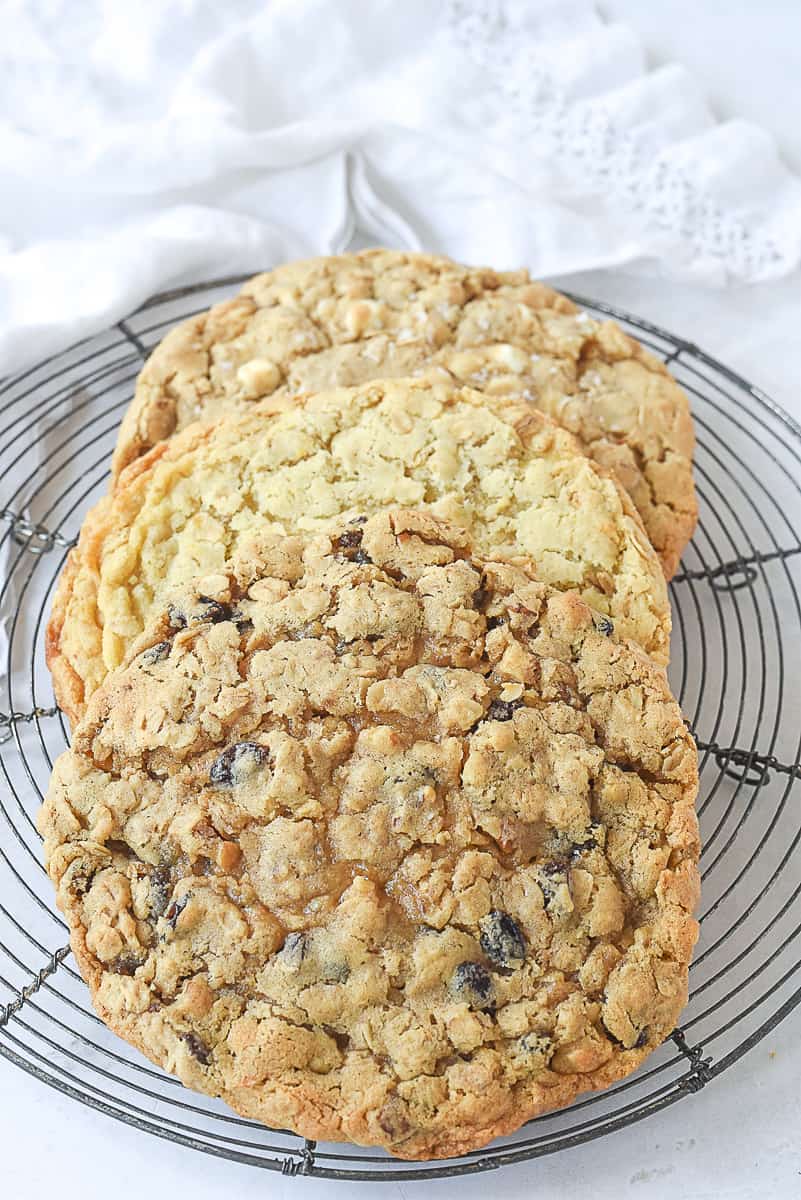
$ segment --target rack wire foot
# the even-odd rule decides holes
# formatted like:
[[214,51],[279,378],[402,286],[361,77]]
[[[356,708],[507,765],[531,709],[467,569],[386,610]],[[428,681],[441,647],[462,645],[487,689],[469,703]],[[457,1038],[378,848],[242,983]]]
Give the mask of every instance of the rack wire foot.
[[41,718],[48,718],[57,716],[60,711],[59,706],[53,706],[48,708],[38,707],[28,712],[13,711],[9,713],[0,711],[0,745],[11,740],[14,726],[21,723],[30,723]]
[[711,1056],[704,1057],[702,1045],[690,1047],[682,1030],[678,1028],[673,1031],[671,1037],[673,1042],[690,1063],[689,1073],[681,1080],[679,1085],[682,1090],[694,1092],[700,1091],[713,1078],[712,1067],[713,1060]]
[[[748,750],[737,747],[722,747],[716,743],[709,743],[695,737],[696,745],[699,751],[712,754],[721,771],[729,777],[757,788],[761,787],[770,781],[770,770],[796,779],[801,779],[801,765],[785,763],[772,754],[762,754],[754,750]],[[737,767],[744,768],[738,771]]]
[[794,546],[789,548],[767,552],[758,552],[745,556],[740,556],[715,567],[705,568],[687,569],[677,572],[672,578],[671,583],[681,583],[695,581],[708,581],[717,591],[737,591],[754,583],[757,578],[756,566],[776,561],[784,561],[795,555],[801,554],[801,546]]
[[58,547],[68,549],[77,544],[77,537],[68,538],[58,531],[48,530],[45,526],[32,522],[26,517],[8,508],[2,508],[0,512],[0,518],[9,524],[12,539],[32,554],[39,555]]
[[42,986],[49,977],[53,975],[70,952],[70,946],[68,945],[56,951],[45,966],[37,973],[31,983],[22,988],[15,999],[4,1006],[0,1006],[0,1030],[6,1027],[11,1019]]
[[317,1144],[316,1140],[305,1139],[304,1149],[300,1157],[286,1158],[282,1161],[281,1174],[291,1177],[310,1174],[314,1165],[314,1156]]

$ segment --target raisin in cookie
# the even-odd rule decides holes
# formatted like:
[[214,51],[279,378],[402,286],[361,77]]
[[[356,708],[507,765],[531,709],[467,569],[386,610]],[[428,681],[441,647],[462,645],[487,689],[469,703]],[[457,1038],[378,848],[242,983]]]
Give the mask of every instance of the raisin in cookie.
[[251,568],[208,576],[172,599],[94,696],[69,751],[58,760],[40,820],[47,864],[80,966],[102,1020],[190,1087],[224,1098],[238,1112],[307,1136],[379,1145],[407,1159],[461,1154],[629,1073],[670,1033],[686,1000],[688,964],[698,929],[691,915],[698,896],[695,749],[660,668],[573,593],[548,588],[524,564],[471,556],[467,535],[425,514],[400,510],[353,521],[327,534],[277,539],[268,575],[254,576]]
[[551,288],[531,281],[526,271],[504,272],[462,266],[442,257],[376,250],[290,264],[251,279],[237,296],[183,323],[164,339],[142,371],[131,408],[123,422],[114,461],[115,476],[136,457],[197,418],[240,412],[262,399],[426,372],[444,374],[481,391],[522,395],[578,436],[589,455],[615,472],[630,495],[670,578],[695,525],[697,511],[692,474],[694,434],[686,396],[662,364],[611,321],[597,322]]
[[541,580],[560,587],[579,589],[589,603],[610,614],[622,635],[634,638],[660,662],[667,660],[671,616],[664,577],[632,504],[615,479],[582,454],[571,435],[519,399],[486,396],[451,384],[404,380],[379,383],[299,398],[287,409],[269,416],[262,412],[208,426],[194,425],[130,466],[113,494],[89,514],[56,596],[48,639],[48,656],[60,705],[74,719],[107,670],[117,666],[166,587],[223,567],[232,557],[253,554],[265,530],[314,530],[342,514],[364,513],[396,504],[430,506],[435,513],[468,528],[480,553],[524,553],[533,557]]

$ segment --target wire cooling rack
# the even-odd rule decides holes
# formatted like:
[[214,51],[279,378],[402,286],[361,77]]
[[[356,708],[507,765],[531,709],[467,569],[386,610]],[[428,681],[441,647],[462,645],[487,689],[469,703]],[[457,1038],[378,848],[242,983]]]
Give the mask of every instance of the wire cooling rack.
[[649,1116],[710,1085],[801,1001],[801,541],[801,429],[765,395],[686,341],[604,304],[575,297],[592,314],[614,317],[669,365],[691,397],[698,431],[697,479],[701,516],[697,533],[671,586],[674,618],[671,681],[702,754],[699,811],[703,837],[701,937],[690,975],[690,1000],[679,1028],[635,1075],[474,1154],[437,1164],[404,1164],[371,1150],[312,1142],[238,1118],[218,1102],[187,1091],[105,1030],[94,1014],[69,952],[66,928],[55,912],[34,823],[54,758],[67,744],[67,727],[56,707],[44,662],[44,632],[54,584],[86,510],[105,490],[116,429],[144,357],[173,324],[225,297],[240,280],[233,279],[159,295],[117,326],[6,382],[0,393],[0,613],[6,620],[0,655],[0,1053],[47,1084],[127,1124],[204,1152],[295,1175],[358,1179],[416,1179],[475,1172],[565,1149]]

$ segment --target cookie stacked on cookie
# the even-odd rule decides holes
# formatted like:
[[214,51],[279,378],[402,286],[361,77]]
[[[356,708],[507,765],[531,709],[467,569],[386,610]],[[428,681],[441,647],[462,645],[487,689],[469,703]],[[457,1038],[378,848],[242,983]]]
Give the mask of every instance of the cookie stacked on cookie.
[[382,251],[285,267],[250,282],[239,297],[173,332],[146,365],[119,440],[112,491],[89,516],[60,583],[47,640],[57,697],[74,725],[73,747],[58,761],[40,820],[48,869],[71,929],[73,949],[101,1018],[155,1062],[245,1114],[314,1138],[355,1140],[412,1159],[464,1153],[581,1093],[620,1080],[669,1034],[685,1001],[698,886],[695,749],[665,679],[670,623],[665,580],[692,528],[691,427],[683,395],[662,368],[613,326],[587,321],[568,301],[522,275],[465,269],[445,260]]
[[589,457],[615,474],[636,507],[669,579],[693,531],[697,515],[692,469],[694,434],[687,398],[662,363],[610,321],[596,322],[560,293],[530,279],[526,271],[504,272],[462,266],[446,258],[372,249],[362,253],[293,263],[253,278],[237,296],[179,325],[156,349],[140,376],[134,401],[124,418],[113,462],[113,477],[151,448],[198,419],[213,420],[247,412],[266,398],[272,403],[301,394],[396,377],[424,376],[468,386],[491,396],[519,396],[574,434]]
[[115,491],[89,514],[57,592],[47,649],[60,702],[73,721],[81,715],[90,694],[145,627],[153,605],[174,586],[240,558],[259,559],[264,534],[313,532],[340,516],[359,516],[393,504],[422,506],[468,530],[478,551],[533,558],[542,581],[578,591],[661,663],[667,662],[670,618],[664,575],[630,500],[616,479],[583,455],[574,438],[519,398],[489,397],[451,383],[405,379],[295,397],[290,405],[225,418],[216,424],[195,423],[128,467]]

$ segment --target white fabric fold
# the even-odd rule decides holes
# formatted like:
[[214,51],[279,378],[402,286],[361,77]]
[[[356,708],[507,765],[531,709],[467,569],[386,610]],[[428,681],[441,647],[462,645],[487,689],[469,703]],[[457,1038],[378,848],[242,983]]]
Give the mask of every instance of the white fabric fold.
[[577,0],[403,0],[232,0],[228,3],[94,0],[30,0],[17,6],[0,58],[0,373],[12,371],[116,320],[155,290],[201,278],[257,270],[294,256],[342,250],[357,231],[370,242],[445,252],[466,260],[529,266],[537,276],[623,264],[707,283],[766,280],[791,271],[801,259],[801,182],[783,167],[768,134],[743,120],[716,125],[697,82],[678,65],[647,72],[642,45],[632,28],[602,22],[593,5]]

